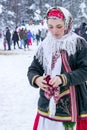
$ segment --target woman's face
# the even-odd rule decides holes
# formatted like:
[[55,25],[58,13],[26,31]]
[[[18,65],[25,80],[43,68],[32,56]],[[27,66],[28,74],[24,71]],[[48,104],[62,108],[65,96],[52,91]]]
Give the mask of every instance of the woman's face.
[[50,20],[49,18],[47,24],[48,22],[48,29],[55,38],[60,39],[64,34],[64,29],[65,31],[64,26],[64,22],[62,20],[54,19],[51,18]]

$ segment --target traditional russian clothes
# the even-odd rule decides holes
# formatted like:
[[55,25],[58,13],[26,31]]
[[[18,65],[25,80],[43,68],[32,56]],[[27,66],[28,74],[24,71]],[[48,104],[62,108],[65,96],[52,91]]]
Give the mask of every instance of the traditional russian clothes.
[[[68,129],[68,127],[72,127],[72,130],[75,129],[79,130],[78,129],[81,124],[79,125],[78,121],[81,117],[82,118],[87,120],[87,101],[86,99],[87,91],[85,82],[87,78],[87,44],[85,40],[81,37],[75,34],[74,32],[70,31],[71,27],[71,23],[72,21],[71,16],[66,10],[62,8],[59,8],[59,15],[56,14],[57,13],[56,10],[52,10],[55,12],[55,15],[53,15],[54,13],[48,11],[48,17],[46,18],[53,17],[58,17],[65,21],[65,35],[61,37],[63,38],[58,39],[54,38],[51,33],[48,33],[47,37],[46,38],[40,45],[38,49],[31,65],[29,68],[28,73],[28,77],[31,85],[35,87],[35,89],[39,87],[34,83],[35,79],[39,76],[45,75],[49,75],[48,76],[46,80],[48,80],[48,85],[50,86],[49,91],[51,93],[46,93],[42,90],[40,88],[40,96],[38,102],[38,110],[34,125],[33,130],[51,130],[55,129],[56,130],[60,129],[61,130]],[[51,92],[51,87],[49,83],[49,78],[51,78],[57,76],[58,74],[62,80],[62,84],[58,87],[61,89],[57,90],[53,90],[53,88]],[[64,16],[62,15],[60,11],[64,12]],[[74,127],[76,121],[77,127],[77,128]],[[65,15],[66,13],[67,12],[67,15]]]

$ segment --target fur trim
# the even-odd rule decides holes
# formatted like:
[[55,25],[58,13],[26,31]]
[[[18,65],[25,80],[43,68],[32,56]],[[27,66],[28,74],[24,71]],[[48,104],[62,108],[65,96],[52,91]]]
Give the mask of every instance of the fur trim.
[[46,74],[50,74],[51,76],[52,71],[52,67],[51,69],[52,63],[52,57],[56,54],[60,55],[59,54],[61,50],[66,50],[69,56],[72,54],[73,55],[75,54],[76,50],[77,41],[78,37],[81,37],[77,35],[73,32],[70,32],[62,37],[61,39],[57,39],[53,37],[51,33],[49,32],[46,38],[40,45],[36,54],[36,58],[37,58],[41,65],[43,65],[43,67],[45,71]]

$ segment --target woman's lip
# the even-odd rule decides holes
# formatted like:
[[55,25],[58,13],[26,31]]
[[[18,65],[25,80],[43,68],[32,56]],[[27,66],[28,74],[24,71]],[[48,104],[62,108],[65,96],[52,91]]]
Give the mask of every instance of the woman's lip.
[[60,35],[58,34],[54,34],[55,37],[56,35],[56,37]]

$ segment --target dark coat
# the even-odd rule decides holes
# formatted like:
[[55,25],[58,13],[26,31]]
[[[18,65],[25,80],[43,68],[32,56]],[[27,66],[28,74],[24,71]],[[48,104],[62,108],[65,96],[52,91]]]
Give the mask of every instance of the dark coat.
[[[76,90],[77,107],[78,113],[78,118],[81,117],[87,117],[87,86],[85,81],[87,80],[87,44],[85,40],[79,38],[77,41],[76,49],[76,53],[73,55],[68,56],[68,60],[71,68],[73,70],[70,72],[66,73],[62,64],[61,74],[65,74],[67,78],[67,82],[66,86],[62,86],[60,87],[60,91],[61,93],[68,89],[70,85],[73,86],[75,86]],[[39,87],[34,84],[32,84],[32,80],[34,76],[38,75],[42,76],[44,74],[43,65],[39,63],[35,56],[31,65],[28,70],[28,74],[27,75],[30,83],[33,87],[37,88]],[[63,108],[68,108],[70,107],[70,103],[67,96],[66,96],[62,98],[64,104],[61,103],[61,100],[59,100],[58,104],[56,106],[56,114],[54,115],[57,117],[53,119],[57,120],[55,119],[60,120],[60,116],[65,118],[66,117],[70,117],[70,114],[63,110]],[[46,117],[49,111],[49,101],[44,95],[44,91],[40,89],[40,97],[38,103],[38,109],[41,113],[42,115]],[[66,119],[62,119],[63,122]]]
[[14,31],[13,33],[12,40],[16,42],[19,41],[19,37],[17,31]]
[[9,28],[6,32],[6,40],[9,41],[10,41],[11,35],[10,30],[9,32]]

